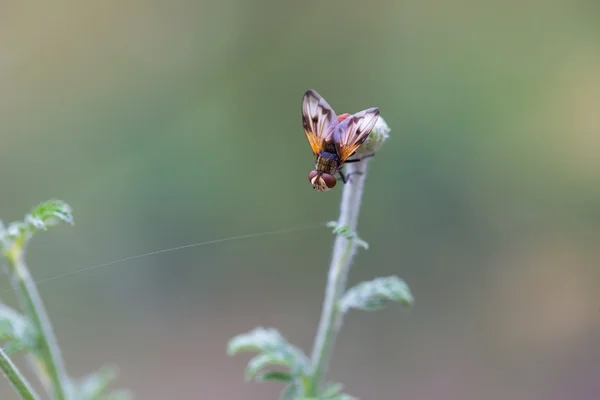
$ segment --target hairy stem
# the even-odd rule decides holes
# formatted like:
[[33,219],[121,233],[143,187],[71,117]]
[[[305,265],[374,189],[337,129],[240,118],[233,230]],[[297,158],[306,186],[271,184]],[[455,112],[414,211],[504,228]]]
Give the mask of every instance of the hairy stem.
[[63,400],[67,398],[65,385],[66,379],[65,368],[51,324],[41,298],[27,266],[23,258],[24,253],[22,241],[16,241],[6,253],[12,272],[13,286],[26,313],[29,317],[36,332],[37,345],[36,358],[38,368],[41,373],[42,380],[52,393],[55,400]]
[[0,349],[0,368],[15,390],[23,400],[38,400],[39,397],[9,357],[3,349]]
[[[312,365],[312,372],[306,392],[307,397],[316,397],[323,384],[333,350],[336,336],[341,326],[342,318],[338,304],[340,299],[345,292],[347,279],[352,261],[356,251],[356,241],[341,235],[337,235],[335,240],[326,288],[321,317],[316,335],[311,359]],[[366,177],[368,158],[363,161],[346,165],[347,173],[352,175],[350,181],[345,184],[342,196],[338,226],[347,226],[356,231],[357,224],[364,184]]]

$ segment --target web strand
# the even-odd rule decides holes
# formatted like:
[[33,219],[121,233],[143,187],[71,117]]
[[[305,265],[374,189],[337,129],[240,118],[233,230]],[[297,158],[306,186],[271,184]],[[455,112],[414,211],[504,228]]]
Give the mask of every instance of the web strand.
[[[34,281],[33,283],[37,285],[76,274],[128,261],[180,250],[190,248],[233,241],[255,238],[259,237],[285,234],[319,228],[327,226],[325,222],[293,228],[288,228],[276,230],[253,233],[194,243],[174,247],[153,251],[103,263],[93,265],[72,271]],[[14,285],[13,287],[2,290],[1,293],[12,291],[19,285]]]

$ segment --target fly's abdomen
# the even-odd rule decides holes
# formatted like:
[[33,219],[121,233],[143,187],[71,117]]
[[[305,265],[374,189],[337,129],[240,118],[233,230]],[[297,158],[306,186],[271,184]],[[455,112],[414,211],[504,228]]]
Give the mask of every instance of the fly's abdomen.
[[318,171],[326,173],[333,175],[337,172],[339,164],[338,160],[337,155],[326,152],[322,152],[317,156],[315,168]]

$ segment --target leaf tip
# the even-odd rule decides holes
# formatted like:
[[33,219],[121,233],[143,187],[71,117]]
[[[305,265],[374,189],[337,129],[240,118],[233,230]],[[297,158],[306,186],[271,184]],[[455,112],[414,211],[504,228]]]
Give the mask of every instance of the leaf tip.
[[384,307],[386,302],[393,301],[397,302],[406,307],[411,307],[414,303],[414,298],[407,284],[402,280],[395,276],[382,277],[369,281],[362,282],[347,291],[340,300],[339,305],[341,311],[345,313],[351,308],[369,311],[376,310]]

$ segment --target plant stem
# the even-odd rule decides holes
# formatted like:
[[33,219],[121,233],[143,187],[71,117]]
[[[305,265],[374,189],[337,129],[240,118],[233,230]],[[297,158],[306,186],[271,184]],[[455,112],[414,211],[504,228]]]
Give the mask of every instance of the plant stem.
[[4,350],[0,348],[0,368],[13,387],[23,400],[38,400],[39,397],[9,357]]
[[[346,284],[352,260],[356,252],[356,241],[341,235],[337,235],[335,240],[326,288],[321,317],[316,335],[311,359],[312,365],[312,371],[305,394],[309,397],[315,397],[321,389],[328,368],[334,345],[336,336],[341,326],[342,318],[338,305],[340,299],[345,292]],[[366,177],[368,158],[363,161],[346,165],[348,174],[352,174],[350,181],[345,184],[342,196],[338,226],[347,226],[356,231],[357,224],[364,184]]]
[[52,327],[39,293],[23,258],[24,253],[22,241],[17,240],[6,253],[12,272],[13,285],[25,310],[31,321],[36,332],[37,346],[36,352],[37,364],[46,380],[45,384],[50,384],[49,391],[52,391],[54,400],[63,400],[67,398],[65,385],[66,372]]

